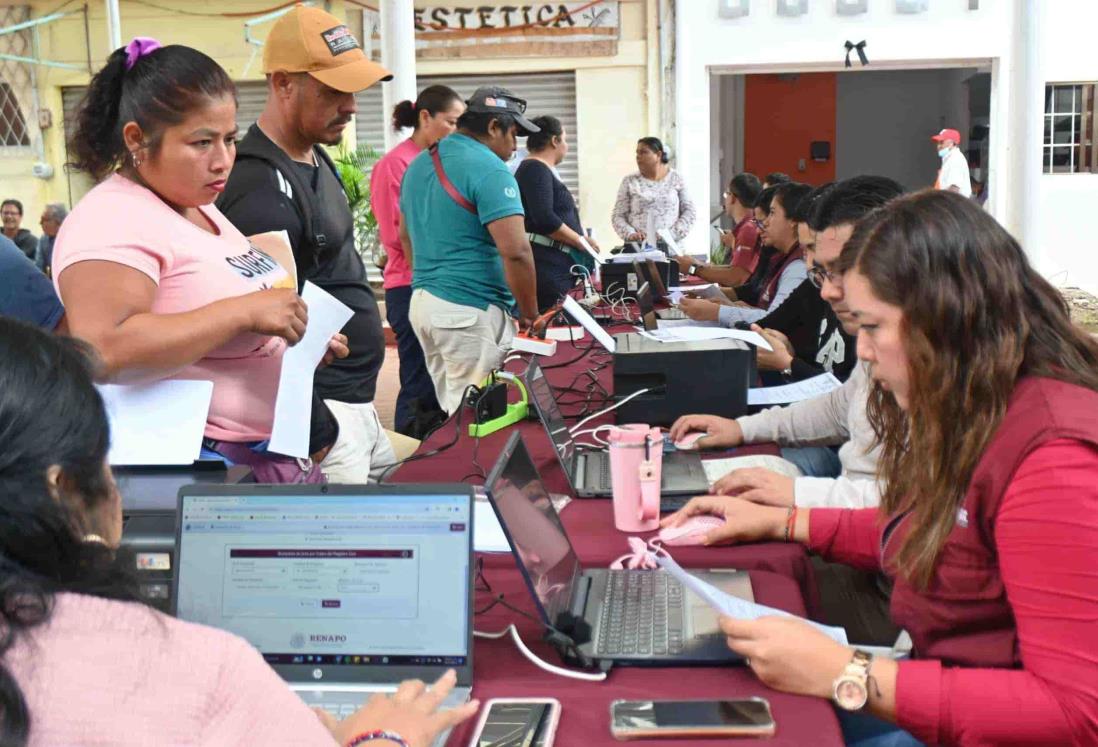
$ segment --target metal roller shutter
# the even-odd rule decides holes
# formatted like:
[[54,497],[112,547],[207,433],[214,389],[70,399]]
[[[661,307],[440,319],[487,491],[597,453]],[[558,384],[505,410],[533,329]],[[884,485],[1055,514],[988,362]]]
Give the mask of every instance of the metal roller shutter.
[[[507,88],[528,101],[527,117],[547,114],[560,119],[569,138],[570,153],[558,169],[564,182],[578,200],[579,195],[578,162],[581,145],[577,136],[575,77],[574,71],[561,72],[487,75],[421,76],[417,78],[417,87],[421,90],[428,86],[438,84],[447,85],[467,99],[478,86],[497,85]],[[388,116],[382,110],[382,95],[380,86],[374,86],[358,95],[357,139],[359,143],[367,143],[381,152],[384,147],[384,127],[388,126]],[[524,138],[520,138],[520,148],[524,145]]]

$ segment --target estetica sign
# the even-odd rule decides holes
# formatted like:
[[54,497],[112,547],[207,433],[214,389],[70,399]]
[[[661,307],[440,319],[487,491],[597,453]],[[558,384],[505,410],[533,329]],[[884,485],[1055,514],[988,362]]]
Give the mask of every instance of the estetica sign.
[[491,6],[487,5],[455,5],[418,8],[414,10],[416,32],[479,29],[514,29],[533,26],[576,29],[617,27],[618,2],[573,2],[569,3],[535,3]]

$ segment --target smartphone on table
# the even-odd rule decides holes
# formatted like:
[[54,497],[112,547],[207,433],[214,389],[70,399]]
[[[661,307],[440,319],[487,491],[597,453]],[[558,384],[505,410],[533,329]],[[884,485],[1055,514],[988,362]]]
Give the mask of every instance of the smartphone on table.
[[561,704],[554,698],[498,698],[487,701],[483,708],[469,747],[552,747],[561,711]]
[[775,725],[768,701],[758,697],[734,700],[614,701],[611,705],[611,733],[619,740],[658,737],[772,736],[775,732]]

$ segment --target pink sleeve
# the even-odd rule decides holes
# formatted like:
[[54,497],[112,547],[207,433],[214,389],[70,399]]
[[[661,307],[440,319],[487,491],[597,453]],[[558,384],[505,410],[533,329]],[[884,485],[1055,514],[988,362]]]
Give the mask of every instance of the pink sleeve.
[[90,200],[88,204],[80,203],[66,219],[59,232],[53,257],[53,274],[55,285],[62,272],[68,267],[81,261],[98,260],[114,262],[140,271],[158,284],[162,273],[173,264],[173,254],[169,243],[158,236],[164,227],[151,225],[156,218],[156,212],[136,197],[114,193],[94,193],[94,189],[84,200]]
[[996,548],[1008,599],[1016,619],[1023,670],[945,668],[937,661],[901,662],[896,687],[897,719],[901,726],[926,742],[967,745],[1098,744],[1098,485],[1098,450],[1077,441],[1064,439],[1051,442],[1032,452],[1020,465],[1002,501],[995,525]]
[[210,709],[201,738],[194,741],[198,744],[242,744],[299,745],[303,747],[335,747],[336,740],[312,711],[263,660],[259,653],[243,640],[232,638],[223,658],[218,687],[211,695]]
[[384,158],[375,165],[371,178],[371,196],[372,208],[378,223],[379,235],[382,245],[388,248],[400,246],[399,235],[399,204],[400,180],[394,177],[392,166],[394,158]]
[[878,508],[854,509],[811,508],[808,547],[834,562],[840,562],[862,570],[880,570],[879,543],[880,537],[879,514]]

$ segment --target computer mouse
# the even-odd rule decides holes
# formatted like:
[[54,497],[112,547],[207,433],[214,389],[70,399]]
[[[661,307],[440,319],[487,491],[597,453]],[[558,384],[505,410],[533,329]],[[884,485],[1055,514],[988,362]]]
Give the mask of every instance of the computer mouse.
[[700,545],[704,543],[705,536],[715,529],[722,527],[725,523],[724,519],[716,516],[708,515],[690,517],[680,525],[661,529],[657,538],[664,544],[668,546],[677,546]]
[[699,439],[709,435],[703,431],[694,431],[689,432],[680,439],[674,442],[674,446],[678,449],[683,450],[691,450],[696,449],[696,443]]

